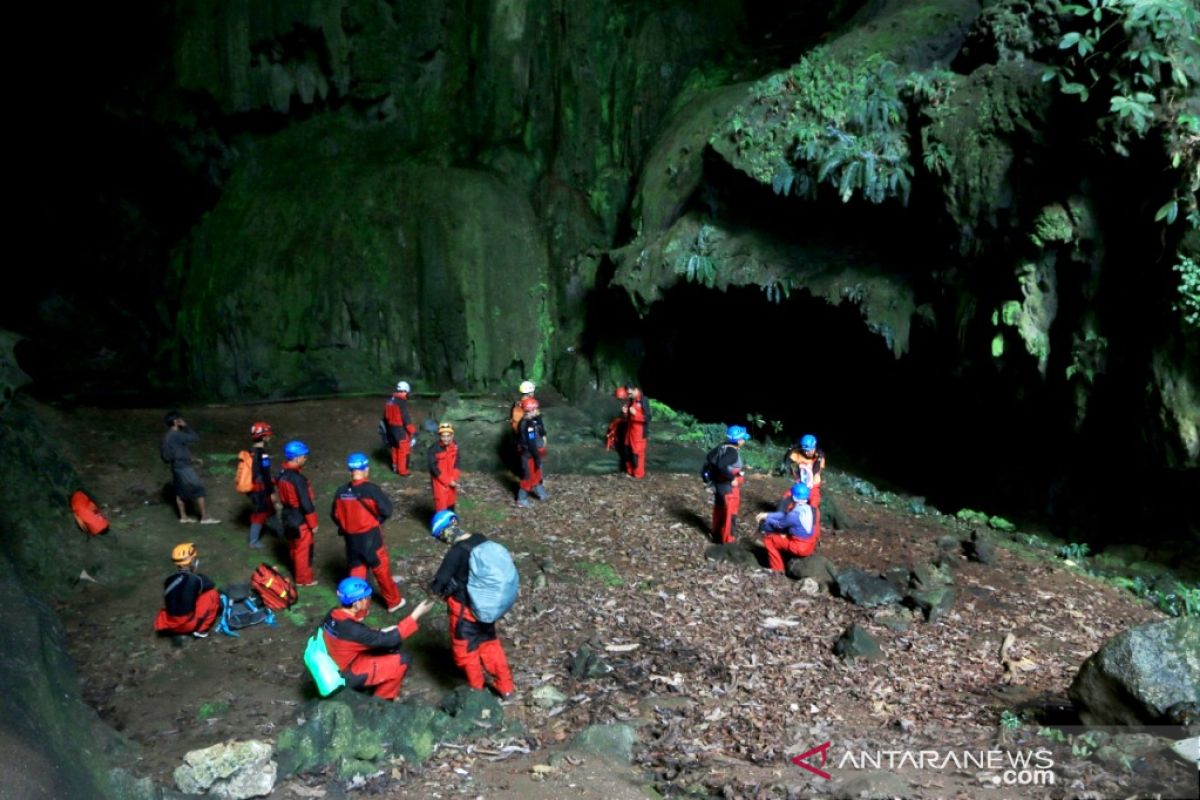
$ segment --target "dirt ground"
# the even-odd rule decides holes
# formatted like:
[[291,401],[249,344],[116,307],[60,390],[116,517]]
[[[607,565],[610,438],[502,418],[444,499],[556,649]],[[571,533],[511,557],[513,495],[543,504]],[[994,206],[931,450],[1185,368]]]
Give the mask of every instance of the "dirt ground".
[[[938,741],[943,748],[1014,743],[1037,726],[1006,733],[999,724],[1003,712],[1055,715],[1081,662],[1113,634],[1163,616],[1128,593],[1102,584],[1052,559],[1004,547],[994,568],[956,557],[956,605],[937,623],[924,623],[901,611],[860,608],[828,594],[805,595],[797,581],[759,569],[705,560],[711,500],[695,475],[650,473],[645,480],[573,474],[550,453],[547,501],[529,509],[514,508],[511,475],[467,473],[458,508],[465,528],[497,538],[513,551],[522,574],[522,598],[499,626],[519,690],[504,712],[524,725],[527,735],[502,741],[483,739],[441,747],[424,766],[381,773],[353,790],[382,797],[638,797],[691,793],[732,797],[835,796],[861,774],[841,769],[827,781],[791,763],[790,756],[830,740],[835,751]],[[182,410],[203,440],[194,448],[219,526],[180,525],[164,493],[170,473],[157,456],[162,410],[43,409],[44,418],[111,519],[112,533],[91,543],[79,569],[87,574],[58,603],[88,703],[141,749],[134,771],[168,785],[185,752],[231,738],[272,739],[316,695],[301,660],[305,639],[335,601],[333,589],[344,574],[344,553],[327,513],[333,489],[345,480],[344,455],[359,448],[376,458],[372,476],[396,501],[396,513],[384,530],[394,569],[411,609],[445,552],[426,532],[432,508],[427,475],[399,478],[387,470],[375,431],[382,400],[370,398]],[[245,581],[261,559],[287,568],[286,547],[275,537],[259,552],[246,547],[248,502],[233,490],[234,454],[247,446],[245,430],[257,418],[272,422],[277,462],[284,441],[301,437],[313,449],[308,468],[321,518],[314,561],[320,586],[301,590],[301,602],[274,626],[180,642],[155,636],[151,628],[175,542],[196,541],[204,571],[220,585]],[[1176,766],[1152,759],[1144,769],[1111,770],[1058,760],[1054,787],[996,786],[988,770],[897,770],[910,797],[1077,797],[1171,796]],[[830,488],[850,524],[824,533],[818,552],[838,565],[878,572],[933,559],[939,537],[966,534],[948,519],[901,514]],[[415,659],[403,692],[433,701],[464,681],[450,660],[444,609],[439,605],[407,644]],[[571,737],[589,724],[615,721],[634,725],[639,739],[632,767],[562,750]],[[831,653],[834,641],[853,622],[865,627],[887,654],[880,662],[845,662]],[[787,488],[783,478],[756,475],[743,494],[742,531]],[[341,797],[349,788],[320,773],[282,781],[271,797]],[[1010,633],[1026,668],[1007,678],[998,652]],[[583,646],[597,655],[591,675],[572,675],[572,663]],[[566,698],[547,707],[534,702],[533,691],[549,683]],[[395,621],[379,606],[368,622],[382,626]],[[476,433],[463,429],[459,440],[469,448]]]

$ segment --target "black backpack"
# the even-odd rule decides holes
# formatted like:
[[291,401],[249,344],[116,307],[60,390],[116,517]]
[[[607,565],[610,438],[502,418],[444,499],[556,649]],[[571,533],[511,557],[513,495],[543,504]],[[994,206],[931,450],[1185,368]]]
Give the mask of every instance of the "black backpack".
[[700,472],[700,476],[705,486],[711,486],[724,476],[718,465],[718,460],[726,447],[731,446],[724,443],[713,448],[706,454],[704,462]]
[[226,587],[224,591],[219,593],[222,608],[216,629],[225,635],[237,638],[239,634],[235,631],[257,624],[264,623],[275,626],[275,616],[271,609],[261,606],[253,600],[251,588],[248,584],[235,584]]

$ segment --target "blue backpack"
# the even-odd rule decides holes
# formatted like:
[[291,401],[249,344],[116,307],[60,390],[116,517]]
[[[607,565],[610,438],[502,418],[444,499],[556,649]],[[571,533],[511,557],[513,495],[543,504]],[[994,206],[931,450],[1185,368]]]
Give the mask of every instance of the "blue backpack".
[[252,597],[249,585],[235,584],[219,593],[221,604],[221,614],[216,626],[218,631],[230,637],[240,637],[235,631],[260,623],[275,625],[275,617],[271,609],[259,606]]
[[474,547],[470,554],[467,591],[471,609],[476,618],[482,623],[492,623],[500,619],[514,605],[519,589],[519,575],[509,551],[499,543],[489,540]]

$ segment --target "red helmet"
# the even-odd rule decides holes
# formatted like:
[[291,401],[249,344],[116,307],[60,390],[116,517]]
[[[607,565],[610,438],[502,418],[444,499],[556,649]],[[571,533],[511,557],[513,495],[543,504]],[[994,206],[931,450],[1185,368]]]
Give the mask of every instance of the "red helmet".
[[628,398],[628,390],[624,386],[616,387],[615,393],[615,397],[620,400],[624,400]]
[[261,440],[273,435],[272,427],[266,422],[260,421],[252,424],[250,431],[251,440]]
[[520,403],[522,410],[526,412],[537,411],[540,407],[539,403],[535,397],[527,397],[522,399]]

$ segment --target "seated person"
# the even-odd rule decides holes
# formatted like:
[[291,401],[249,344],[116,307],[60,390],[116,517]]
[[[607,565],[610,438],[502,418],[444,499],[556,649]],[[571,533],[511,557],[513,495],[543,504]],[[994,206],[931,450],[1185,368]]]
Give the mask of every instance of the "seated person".
[[181,543],[173,549],[172,558],[178,570],[164,581],[164,608],[159,611],[154,623],[155,630],[161,633],[180,635],[190,634],[197,638],[205,638],[220,616],[221,606],[220,597],[212,580],[196,571],[199,564],[198,551],[193,543]]
[[369,611],[372,589],[365,579],[357,577],[348,577],[339,583],[337,593],[341,607],[330,610],[321,626],[328,654],[338,666],[349,687],[356,689],[370,689],[375,696],[388,701],[397,701],[410,660],[408,654],[400,650],[402,641],[417,631],[419,618],[432,609],[433,601],[428,599],[423,601],[397,625],[379,629],[372,628],[362,623]]
[[808,505],[809,489],[803,482],[797,482],[792,486],[791,495],[793,504],[790,509],[771,513],[760,513],[756,517],[766,550],[770,569],[781,573],[784,569],[783,552],[798,557],[807,557],[813,553],[819,540],[819,533],[815,531],[813,509]]

